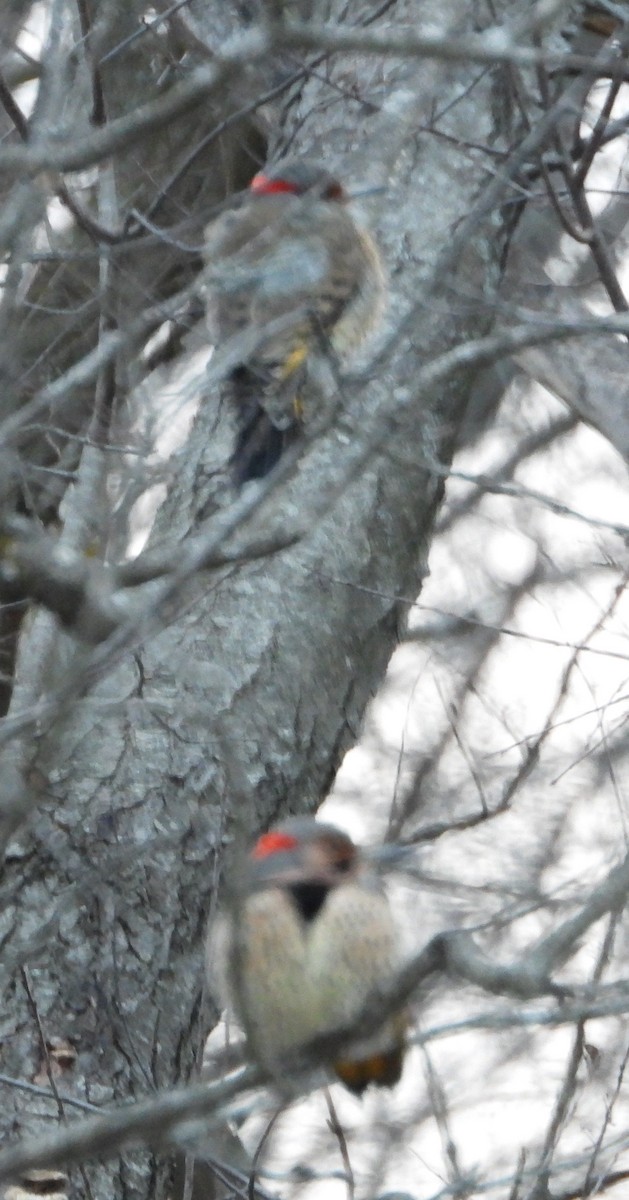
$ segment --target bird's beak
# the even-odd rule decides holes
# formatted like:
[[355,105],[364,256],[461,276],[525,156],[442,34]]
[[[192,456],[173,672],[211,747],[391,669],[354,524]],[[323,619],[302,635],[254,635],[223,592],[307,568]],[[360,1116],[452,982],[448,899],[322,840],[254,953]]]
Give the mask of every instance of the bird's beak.
[[387,189],[384,185],[371,185],[349,191],[346,194],[347,200],[351,201],[355,199],[362,198],[367,196],[378,195],[385,193]]

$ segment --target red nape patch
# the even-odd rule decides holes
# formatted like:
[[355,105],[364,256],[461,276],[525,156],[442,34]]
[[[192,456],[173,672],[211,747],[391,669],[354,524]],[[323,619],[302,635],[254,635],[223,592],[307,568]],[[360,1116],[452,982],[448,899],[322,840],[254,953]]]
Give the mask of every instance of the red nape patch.
[[263,173],[259,173],[254,176],[249,186],[249,190],[256,194],[265,194],[263,195],[282,193],[288,193],[297,194],[297,188],[294,184],[282,179],[271,179]]
[[259,859],[264,858],[278,852],[294,849],[298,843],[295,836],[281,831],[273,831],[260,837],[250,855],[255,859]]

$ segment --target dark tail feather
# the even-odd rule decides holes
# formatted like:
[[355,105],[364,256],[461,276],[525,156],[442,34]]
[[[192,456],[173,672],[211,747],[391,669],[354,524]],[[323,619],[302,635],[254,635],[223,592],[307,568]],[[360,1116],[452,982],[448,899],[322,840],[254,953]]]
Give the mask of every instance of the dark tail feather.
[[290,430],[283,431],[274,426],[264,409],[258,407],[257,411],[238,433],[235,446],[230,462],[232,480],[235,486],[239,487],[250,480],[262,478],[268,474],[279,460],[287,441]]
[[238,415],[239,427],[233,452],[230,461],[231,476],[234,486],[239,487],[250,480],[264,478],[278,462],[284,450],[295,438],[297,431],[296,423],[283,430],[277,428],[259,402],[259,397],[265,381],[250,368],[245,366],[237,369],[232,376],[233,399]]

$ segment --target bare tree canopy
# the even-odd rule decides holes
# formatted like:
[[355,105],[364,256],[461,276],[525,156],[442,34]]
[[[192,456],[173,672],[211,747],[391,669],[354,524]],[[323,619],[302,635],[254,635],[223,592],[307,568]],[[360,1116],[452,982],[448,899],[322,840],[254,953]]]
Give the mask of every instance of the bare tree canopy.
[[[158,0],[9,0],[0,12],[0,378],[0,788],[3,1149],[0,1176],[7,1200],[39,1195],[192,1199],[341,1190],[353,1196],[484,1194],[563,1200],[612,1189],[629,1177],[622,1090],[627,1053],[624,906],[627,898],[626,593],[629,309],[626,297],[629,6],[623,2],[407,0]],[[359,838],[394,844],[392,899],[409,948],[402,967],[368,994],[357,1018],[308,1039],[278,1079],[263,1057],[205,1043],[220,1014],[204,965],[205,936],[253,838],[289,814],[313,814],[330,793],[329,810]],[[325,1070],[357,1033],[367,1038],[408,1005],[412,1016],[405,1074],[386,1100],[320,1099]],[[283,161],[309,165],[302,191],[282,183]],[[246,445],[248,469],[233,472],[235,448]],[[271,1133],[269,1114],[292,1101]]]

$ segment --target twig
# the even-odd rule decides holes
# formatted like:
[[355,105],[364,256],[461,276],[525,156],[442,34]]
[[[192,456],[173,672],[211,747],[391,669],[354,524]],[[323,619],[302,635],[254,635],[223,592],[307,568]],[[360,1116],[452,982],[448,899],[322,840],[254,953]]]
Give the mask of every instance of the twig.
[[350,1158],[345,1132],[339,1119],[329,1088],[325,1086],[324,1093],[329,1115],[329,1126],[331,1131],[337,1139],[339,1149],[345,1170],[348,1200],[354,1200],[355,1194],[355,1180]]
[[256,1176],[261,1156],[267,1141],[273,1129],[279,1118],[286,1109],[286,1105],[282,1104],[276,1110],[268,1122],[257,1145],[253,1155],[251,1168],[247,1188],[247,1200],[256,1200],[256,1193],[257,1189]]

